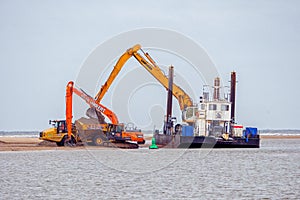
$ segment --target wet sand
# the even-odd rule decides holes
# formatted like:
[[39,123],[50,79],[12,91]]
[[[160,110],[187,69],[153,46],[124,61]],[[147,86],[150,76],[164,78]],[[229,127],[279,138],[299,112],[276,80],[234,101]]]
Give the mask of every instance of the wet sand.
[[[84,146],[68,147],[59,147],[53,142],[49,142],[41,140],[37,138],[16,137],[0,137],[0,151],[24,151],[45,150],[66,150],[83,149],[88,148]],[[271,139],[300,139],[300,134],[299,136],[295,135],[280,136],[272,135],[265,135],[260,137],[262,140]],[[146,147],[150,145],[146,145],[150,143],[151,138],[151,136],[150,138],[146,138],[147,141],[145,145],[140,145],[140,147]],[[100,148],[105,149],[108,147],[87,147],[90,148],[95,148],[99,149]]]
[[[81,146],[67,147],[58,147],[55,142],[51,142],[47,141],[39,140],[39,138],[16,137],[0,137],[0,151],[25,151],[46,150],[76,150],[89,148],[90,149],[103,149],[112,148],[110,147],[105,147],[87,146],[79,145]],[[147,147],[149,146],[148,141],[147,143],[143,145],[138,145],[141,147]],[[151,140],[151,138],[146,138],[147,141],[147,139]]]
[[57,147],[56,143],[52,143],[40,140],[38,138],[34,138],[16,137],[1,137],[0,140],[0,151],[22,151],[41,150],[47,150],[58,149],[61,147]]

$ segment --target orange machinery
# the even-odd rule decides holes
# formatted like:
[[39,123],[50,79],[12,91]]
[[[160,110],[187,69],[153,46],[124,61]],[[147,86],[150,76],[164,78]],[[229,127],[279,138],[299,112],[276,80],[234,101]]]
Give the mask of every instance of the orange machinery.
[[102,128],[104,132],[111,132],[107,130],[110,128],[108,127],[117,127],[119,131],[120,129],[121,131],[121,138],[118,134],[116,139],[127,140],[134,141],[140,144],[144,144],[145,142],[143,135],[144,134],[139,131],[125,131],[124,128],[124,124],[120,123],[115,113],[103,105],[95,101],[95,99],[90,96],[85,92],[81,89],[77,89],[72,81],[70,81],[67,86],[66,91],[66,121],[68,134],[68,138],[70,138],[72,133],[72,106],[73,102],[72,101],[73,93],[74,93],[80,97],[84,100],[85,100],[88,105],[96,110],[96,112],[99,112],[108,117],[111,122],[112,123],[109,123],[101,124],[101,128]]

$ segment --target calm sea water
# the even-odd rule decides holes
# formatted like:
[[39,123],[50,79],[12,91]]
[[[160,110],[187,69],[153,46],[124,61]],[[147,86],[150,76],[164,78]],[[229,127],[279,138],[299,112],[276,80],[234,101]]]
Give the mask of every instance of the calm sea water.
[[21,152],[0,152],[0,199],[300,199],[300,140],[263,140],[260,149],[193,149],[189,150],[179,149],[169,149],[151,150],[147,149],[129,150],[103,150],[96,149],[74,150],[31,151]]

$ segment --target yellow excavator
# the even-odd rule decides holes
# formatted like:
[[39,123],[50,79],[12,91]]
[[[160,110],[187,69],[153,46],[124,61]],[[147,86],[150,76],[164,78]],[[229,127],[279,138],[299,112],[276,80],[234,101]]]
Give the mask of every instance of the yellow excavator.
[[[145,69],[167,89],[168,89],[168,81],[169,83],[168,77],[164,75],[164,74],[156,63],[147,52],[145,52],[141,49],[141,45],[137,44],[130,48],[120,57],[109,76],[106,82],[102,85],[95,98],[96,103],[100,103],[105,94],[119,73],[122,68],[128,60],[130,58],[133,56]],[[177,85],[173,83],[173,96],[178,100],[180,108],[182,112],[183,121],[189,123],[194,123],[195,121],[194,117],[194,113],[197,109],[193,104],[192,98],[181,88]],[[146,58],[143,57],[139,52],[140,50]]]

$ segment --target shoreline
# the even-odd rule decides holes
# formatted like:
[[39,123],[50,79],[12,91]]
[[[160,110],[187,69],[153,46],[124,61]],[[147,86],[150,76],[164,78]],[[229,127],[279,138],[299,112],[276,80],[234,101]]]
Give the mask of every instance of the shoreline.
[[263,139],[300,139],[300,135],[260,135],[260,138]]
[[[72,150],[87,149],[85,148],[92,149],[107,149],[107,147],[93,147],[89,146],[89,147],[84,146],[68,147],[59,147],[53,142],[49,142],[41,140],[38,139],[40,138],[17,137],[0,137],[0,152],[7,151],[27,151],[54,150]],[[260,136],[262,140],[275,139],[300,139],[300,135],[285,135],[287,136],[279,135],[262,135]],[[148,147],[151,142],[151,136],[150,138],[146,138],[147,140],[146,144],[144,145],[140,145],[140,147]]]

